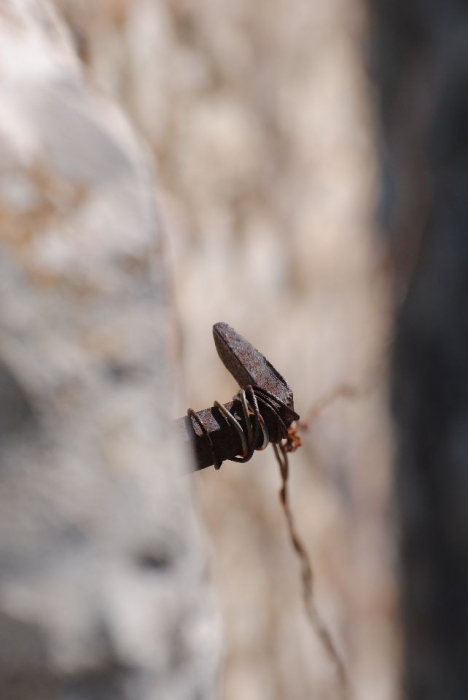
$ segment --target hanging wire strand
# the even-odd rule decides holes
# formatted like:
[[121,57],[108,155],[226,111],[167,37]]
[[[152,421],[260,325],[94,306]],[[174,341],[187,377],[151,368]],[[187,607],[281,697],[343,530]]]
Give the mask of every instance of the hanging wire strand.
[[[223,417],[237,430],[242,448],[242,456],[235,457],[232,461],[243,463],[250,460],[255,450],[263,450],[269,445],[270,437],[265,422],[260,412],[259,404],[271,415],[276,428],[275,442],[272,442],[275,456],[280,469],[281,483],[279,494],[280,500],[286,520],[290,541],[300,561],[303,601],[307,617],[326,654],[335,668],[343,700],[348,700],[350,693],[346,669],[329,631],[316,608],[314,597],[314,572],[311,560],[303,541],[297,532],[289,501],[288,485],[289,475],[289,464],[288,453],[296,450],[301,444],[298,428],[307,429],[309,422],[320,414],[326,406],[340,396],[349,397],[354,395],[354,389],[345,385],[325,397],[310,412],[306,423],[293,425],[288,428],[282,416],[289,413],[292,420],[296,422],[299,417],[290,407],[264,389],[255,385],[239,391],[232,399],[239,401],[242,409],[246,430],[235,416],[222,404],[217,401],[213,402]],[[190,417],[195,419],[209,442],[215,468],[219,469],[222,463],[217,457],[210,435],[200,418],[193,410],[189,409],[187,413]],[[263,437],[261,446],[256,448],[261,429]]]
[[289,436],[286,440],[282,440],[278,444],[272,443],[276,459],[279,466],[281,478],[281,487],[279,493],[280,500],[286,520],[290,541],[300,561],[303,601],[306,614],[312,628],[319,639],[326,654],[335,668],[343,700],[348,700],[350,693],[346,670],[342,659],[337,650],[328,628],[323,621],[316,607],[314,597],[314,572],[310,556],[302,540],[297,531],[290,505],[288,488],[289,470],[288,452],[295,451]]

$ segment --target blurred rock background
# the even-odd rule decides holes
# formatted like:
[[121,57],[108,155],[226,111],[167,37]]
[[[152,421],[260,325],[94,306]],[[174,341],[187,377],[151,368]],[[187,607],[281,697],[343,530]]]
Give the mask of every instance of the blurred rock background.
[[[395,598],[390,487],[391,440],[386,409],[386,359],[390,311],[383,251],[374,222],[377,193],[376,137],[371,88],[366,71],[367,11],[360,0],[274,0],[158,0],[55,0],[86,66],[88,80],[122,104],[153,151],[158,165],[158,197],[173,267],[174,361],[182,367],[179,404],[173,407],[174,416],[228,398],[236,390],[215,354],[210,328],[215,321],[226,320],[258,347],[279,368],[294,390],[297,410],[304,416],[316,400],[344,381],[359,388],[356,400],[335,402],[309,427],[302,450],[292,457],[291,499],[297,523],[315,562],[317,604],[346,663],[355,694],[359,700],[389,700],[396,697],[398,645]],[[296,700],[338,698],[333,669],[303,615],[298,565],[289,545],[277,496],[280,475],[270,450],[247,465],[225,464],[219,473],[209,470],[191,477],[211,544],[211,563],[224,626],[223,699],[228,700]]]
[[167,409],[173,392],[167,349],[168,327],[167,261],[158,224],[150,160],[120,110],[97,94],[87,82],[64,29],[46,0],[13,0],[0,4],[0,699],[8,700],[180,700],[215,697],[219,654],[218,628],[209,599],[206,570],[185,474],[189,458],[171,431],[172,421]]

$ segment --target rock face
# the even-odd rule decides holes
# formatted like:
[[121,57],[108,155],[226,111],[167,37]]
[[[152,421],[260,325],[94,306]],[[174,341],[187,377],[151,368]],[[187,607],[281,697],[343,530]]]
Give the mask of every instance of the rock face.
[[185,480],[179,478],[189,461],[173,440],[167,408],[172,396],[167,348],[169,330],[163,248],[152,191],[151,172],[142,149],[121,114],[86,87],[65,33],[47,3],[31,0],[11,0],[0,5],[0,626],[0,698],[7,700],[125,700],[210,698],[214,695],[217,640],[203,574],[203,563]]
[[[294,455],[291,480],[293,506],[301,532],[315,561],[318,605],[347,664],[357,700],[394,700],[396,652],[390,495],[391,441],[387,425],[384,369],[390,320],[385,274],[373,219],[376,173],[373,117],[362,48],[366,32],[366,13],[361,0],[257,0],[53,0],[70,29],[92,82],[123,105],[154,150],[158,167],[158,197],[172,246],[186,397],[177,412],[229,399],[237,390],[216,355],[209,329],[214,322],[227,321],[270,358],[292,386],[298,411],[304,416],[313,404],[344,381],[366,391],[378,373],[381,381],[368,398],[334,404],[304,436],[304,448]],[[271,449],[244,465],[225,465],[215,476],[210,469],[196,476],[197,492],[213,548],[212,563],[222,615],[226,659],[223,687],[223,700],[301,700],[329,698],[334,679],[325,654],[304,623],[297,566],[284,533],[284,523],[277,499],[278,471]]]

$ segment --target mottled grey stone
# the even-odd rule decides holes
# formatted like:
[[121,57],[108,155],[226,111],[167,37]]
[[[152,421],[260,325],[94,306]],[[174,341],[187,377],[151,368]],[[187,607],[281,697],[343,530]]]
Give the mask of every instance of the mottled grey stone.
[[217,659],[217,627],[209,601],[203,556],[186,480],[181,479],[189,460],[174,439],[167,405],[171,405],[171,371],[167,350],[170,325],[163,244],[157,222],[150,167],[143,150],[122,115],[85,85],[61,25],[45,1],[13,0],[0,5],[0,659],[0,698],[7,700],[176,700],[214,697]]

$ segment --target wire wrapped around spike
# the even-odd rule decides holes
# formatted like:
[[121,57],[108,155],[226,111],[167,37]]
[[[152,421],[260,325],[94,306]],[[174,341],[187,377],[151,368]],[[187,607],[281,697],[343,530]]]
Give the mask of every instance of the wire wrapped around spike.
[[[285,415],[289,417],[289,421],[295,420],[299,417],[290,407],[268,391],[256,385],[249,385],[244,389],[240,389],[232,399],[241,406],[244,426],[241,421],[222,404],[214,400],[214,405],[225,419],[237,433],[242,449],[241,455],[229,459],[235,462],[244,463],[250,460],[254,452],[266,449],[271,439],[265,420],[261,412],[260,407],[270,415],[269,425],[275,427],[273,442],[282,442],[288,440],[288,427],[283,417]],[[212,462],[217,470],[221,467],[222,461],[218,456],[209,431],[199,416],[193,409],[188,409],[187,414],[191,421],[195,420],[208,443],[211,452]],[[263,437],[261,445],[257,448],[260,438],[260,432]]]
[[[233,425],[239,436],[242,445],[243,453],[241,457],[234,457],[231,461],[240,463],[244,463],[250,460],[255,450],[264,450],[267,446],[270,440],[268,430],[259,409],[257,398],[253,387],[249,386],[245,391],[241,389],[233,399],[239,401],[241,405],[244,419],[247,429],[246,435],[240,422],[223,405],[217,401],[213,402],[225,419]],[[262,446],[256,448],[260,431],[261,429],[263,436]]]
[[[222,460],[218,460],[211,436],[209,432],[198,415],[193,409],[189,408],[187,411],[187,415],[192,422],[193,418],[199,426],[203,434],[206,438],[210,447],[212,457],[212,461],[215,469],[219,470],[222,464]],[[193,430],[193,424],[192,427]]]

